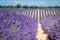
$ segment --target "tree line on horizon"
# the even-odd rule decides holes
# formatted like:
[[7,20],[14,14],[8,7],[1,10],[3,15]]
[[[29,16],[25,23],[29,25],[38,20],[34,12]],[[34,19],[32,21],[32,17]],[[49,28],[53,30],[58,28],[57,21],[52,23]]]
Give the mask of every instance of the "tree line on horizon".
[[12,5],[7,5],[9,6],[3,5],[4,6],[0,5],[0,8],[60,8],[60,6],[33,6],[23,5],[23,6],[19,4],[18,4],[14,6]]

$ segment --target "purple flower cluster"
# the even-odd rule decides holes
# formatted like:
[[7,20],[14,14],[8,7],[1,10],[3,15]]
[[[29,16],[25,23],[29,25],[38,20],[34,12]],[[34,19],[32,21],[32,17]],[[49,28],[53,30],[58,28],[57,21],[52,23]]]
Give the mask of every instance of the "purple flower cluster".
[[51,40],[60,40],[60,20],[59,16],[53,16],[46,18],[46,19],[41,21],[42,26],[46,34],[48,34],[48,38]]
[[51,40],[60,40],[60,18],[57,19],[59,20],[57,20],[49,31],[48,33]]
[[[14,13],[7,10],[4,10],[0,11],[0,40],[38,40],[36,39],[37,25],[37,21],[29,17],[27,17],[22,15],[16,14],[14,11]],[[13,10],[12,9],[12,11],[13,11]]]

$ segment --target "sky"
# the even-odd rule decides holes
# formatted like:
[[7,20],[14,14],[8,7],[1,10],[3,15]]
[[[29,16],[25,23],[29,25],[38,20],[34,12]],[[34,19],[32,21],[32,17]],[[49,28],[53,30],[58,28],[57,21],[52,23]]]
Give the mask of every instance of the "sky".
[[31,6],[57,6],[55,5],[60,6],[60,0],[0,0],[0,5],[14,5],[18,4]]

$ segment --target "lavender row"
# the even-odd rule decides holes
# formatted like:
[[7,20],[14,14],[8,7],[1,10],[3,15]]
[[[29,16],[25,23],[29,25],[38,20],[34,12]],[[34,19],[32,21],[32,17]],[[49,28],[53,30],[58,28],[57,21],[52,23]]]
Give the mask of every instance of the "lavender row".
[[1,40],[38,40],[36,38],[37,26],[37,21],[29,17],[23,16],[24,15],[19,15],[14,12],[15,13],[11,12],[7,11],[9,10],[5,10],[1,13],[0,14],[0,36]]

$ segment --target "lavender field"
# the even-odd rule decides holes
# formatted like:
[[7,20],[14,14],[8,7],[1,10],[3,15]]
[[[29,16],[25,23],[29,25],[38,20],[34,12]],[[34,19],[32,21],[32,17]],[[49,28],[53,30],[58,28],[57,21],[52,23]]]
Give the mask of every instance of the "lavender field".
[[39,9],[35,8],[37,9],[31,8],[33,9],[29,8],[0,8],[0,40],[39,40],[36,38],[36,34],[38,29],[38,22],[41,24],[44,31],[44,33],[48,34],[48,36],[49,40],[60,40],[60,8],[41,8]]

